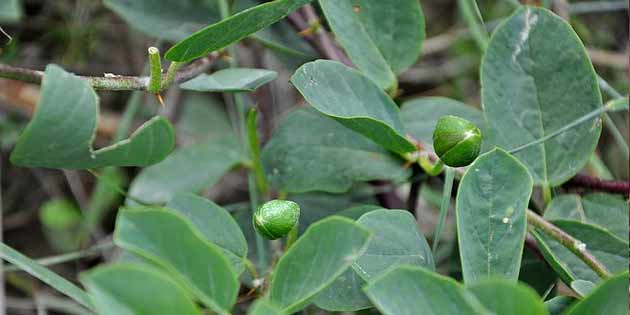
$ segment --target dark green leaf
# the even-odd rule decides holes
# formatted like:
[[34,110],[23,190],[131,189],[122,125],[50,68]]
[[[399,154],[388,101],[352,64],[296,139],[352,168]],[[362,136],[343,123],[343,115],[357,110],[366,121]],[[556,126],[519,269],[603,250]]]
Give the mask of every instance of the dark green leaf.
[[516,280],[518,276],[527,226],[526,217],[526,211],[532,190],[532,180],[525,167],[516,159],[501,149],[496,149],[482,155],[469,167],[460,183],[456,204],[457,226],[464,282],[469,283],[491,276],[501,276]]
[[147,314],[166,314],[189,315],[199,315],[200,311],[185,290],[167,276],[155,270],[139,265],[116,264],[97,268],[81,275],[81,281],[89,291],[97,312],[102,315]]
[[401,117],[404,125],[408,133],[412,135],[415,139],[420,140],[432,146],[433,131],[439,118],[446,115],[451,115],[460,117],[469,120],[482,130],[482,135],[486,132],[483,132],[485,123],[483,113],[478,109],[455,100],[443,97],[423,97],[406,101],[403,105],[401,111]]
[[468,292],[453,280],[420,267],[400,266],[378,277],[369,283],[365,290],[370,299],[384,315],[418,315],[420,310],[422,315],[472,315],[487,314],[482,305]]
[[143,169],[131,184],[127,194],[148,203],[163,203],[169,201],[176,193],[185,192],[197,192],[213,184],[230,169],[241,162],[240,146],[233,136],[215,139],[210,139],[198,144],[177,150],[162,162],[150,167]]
[[467,287],[485,307],[487,309],[495,314],[516,315],[547,315],[548,312],[542,300],[534,290],[522,284],[506,279],[494,279],[490,280],[484,280],[473,284]]
[[[602,102],[595,72],[582,43],[568,23],[545,9],[530,7],[523,7],[496,29],[486,52],[481,70],[482,97],[485,115],[489,124],[489,136],[494,144],[507,150],[524,145],[547,135],[602,106]],[[598,141],[601,128],[600,119],[595,119],[567,131],[543,143],[529,147],[515,154],[528,168],[536,184],[558,185],[574,175],[587,163]]]
[[369,79],[357,71],[338,62],[323,60],[318,60],[304,65],[298,69],[292,77],[291,81],[309,103],[320,112],[335,119],[345,126],[363,135],[391,151],[401,154],[415,150],[415,146],[405,138],[405,131],[399,115],[398,107],[385,92],[380,89]]
[[180,62],[186,62],[202,56],[210,52],[223,48],[248,36],[280,20],[296,9],[313,0],[276,0],[271,2],[266,3],[247,9],[214,24],[208,26],[196,32],[180,42],[167,51],[165,56],[168,60]]
[[425,21],[419,2],[414,0],[384,1],[354,0],[350,1],[320,0],[320,5],[332,30],[354,64],[365,74],[382,88],[389,88],[395,86],[396,79],[394,75],[403,71],[415,63],[420,54],[421,47],[425,36]]
[[198,143],[205,140],[233,136],[233,130],[228,116],[224,109],[223,104],[213,97],[204,93],[188,93],[182,105],[182,112],[176,127],[178,134],[178,142],[182,141],[186,146],[190,144]]
[[191,80],[180,85],[181,89],[205,92],[250,92],[254,91],[259,87],[277,78],[277,72],[263,69],[233,68],[228,68],[209,74],[202,74]]
[[145,0],[104,0],[104,5],[118,14],[128,23],[133,27],[153,37],[161,39],[176,41],[184,38],[194,32],[206,26],[210,22],[220,20],[219,9],[216,1],[196,0],[163,1]]
[[12,248],[1,242],[0,243],[0,258],[15,265],[29,274],[45,283],[74,300],[85,307],[92,309],[93,307],[88,295],[84,291],[65,279],[31,259],[25,256]]
[[270,295],[271,301],[280,307],[287,313],[293,313],[305,307],[311,299],[329,285],[346,270],[350,267],[353,261],[365,251],[370,237],[370,232],[358,224],[346,218],[336,217],[331,217],[314,224],[298,240],[280,259],[274,272],[270,287]]
[[545,302],[545,305],[549,311],[550,315],[559,315],[564,314],[566,309],[568,309],[571,304],[576,300],[574,297],[564,296],[557,296]]
[[173,128],[167,120],[161,117],[155,117],[140,127],[127,139],[101,149],[93,150],[92,143],[95,135],[98,115],[98,97],[87,81],[73,75],[54,65],[48,65],[42,84],[42,93],[33,118],[20,136],[17,144],[11,155],[11,161],[16,165],[32,167],[61,168],[73,169],[96,168],[107,166],[148,166],[163,160],[173,149],[175,141]]
[[628,290],[629,284],[628,271],[606,280],[588,296],[573,306],[566,314],[569,315],[592,315],[596,314],[617,315],[628,315]]
[[320,308],[330,311],[356,311],[372,307],[372,304],[368,298],[364,293],[362,289],[366,284],[366,281],[351,268],[349,268],[342,274],[335,279],[335,281],[319,293],[315,298],[313,302]]
[[[577,222],[575,221],[555,220],[551,222],[584,244],[586,249],[606,267],[610,272],[620,272],[628,269],[628,242],[623,240],[596,226]],[[557,241],[541,231],[537,230],[533,234],[536,238],[542,253],[550,264],[562,279],[565,283],[569,284],[573,281],[578,279],[590,281],[594,283],[600,283],[600,277],[578,257]]]
[[627,201],[615,195],[602,193],[593,193],[582,197],[578,195],[562,195],[553,199],[545,211],[544,217],[549,220],[572,220],[597,226],[612,233],[618,237],[627,240],[629,232],[629,218]]
[[408,177],[409,171],[402,167],[402,162],[359,134],[328,118],[312,110],[296,110],[287,116],[282,122],[270,141],[266,145],[262,153],[263,164],[266,172],[266,178],[278,189],[289,192],[323,191],[332,192],[343,192],[349,190],[353,183],[378,179],[389,180],[401,180]]
[[221,314],[228,314],[235,302],[239,287],[236,275],[228,261],[222,254],[221,249],[204,239],[200,232],[180,214],[160,208],[139,208],[135,209],[123,209],[117,218],[114,240],[117,245],[141,256],[164,269],[172,276],[181,283],[206,305]]

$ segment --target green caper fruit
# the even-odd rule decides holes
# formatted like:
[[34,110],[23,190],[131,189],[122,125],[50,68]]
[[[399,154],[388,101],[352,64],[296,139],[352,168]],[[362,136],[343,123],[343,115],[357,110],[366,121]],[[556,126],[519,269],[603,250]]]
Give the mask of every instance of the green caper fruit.
[[253,216],[253,224],[258,233],[262,234],[265,238],[273,240],[280,238],[288,234],[298,223],[300,213],[300,209],[298,204],[294,202],[285,200],[272,200],[261,205],[255,212]]
[[481,133],[478,127],[469,121],[456,116],[447,115],[440,118],[437,123],[433,135],[433,143],[435,151],[444,164],[453,167],[461,167],[466,166],[473,162],[480,153],[481,145]]

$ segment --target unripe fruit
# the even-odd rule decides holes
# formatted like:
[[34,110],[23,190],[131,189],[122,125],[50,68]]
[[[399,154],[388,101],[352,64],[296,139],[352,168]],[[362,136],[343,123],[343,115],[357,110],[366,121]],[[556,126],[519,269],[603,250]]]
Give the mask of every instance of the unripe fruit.
[[260,206],[255,212],[253,216],[253,224],[258,233],[271,240],[280,238],[288,234],[298,223],[300,213],[300,209],[298,204],[294,202],[285,200],[272,200]]
[[435,151],[444,164],[453,167],[461,167],[466,166],[473,162],[480,153],[482,139],[480,130],[472,122],[456,116],[447,115],[440,118],[437,123],[433,135],[433,143]]

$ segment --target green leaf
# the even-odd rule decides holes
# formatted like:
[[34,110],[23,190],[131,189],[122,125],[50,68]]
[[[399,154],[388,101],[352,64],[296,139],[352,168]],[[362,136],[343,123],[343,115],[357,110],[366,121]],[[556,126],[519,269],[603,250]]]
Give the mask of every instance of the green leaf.
[[549,311],[549,315],[560,315],[565,313],[565,310],[569,308],[572,303],[576,300],[574,297],[564,296],[557,296],[545,302],[545,305]]
[[165,58],[171,61],[186,62],[202,56],[213,51],[223,48],[248,36],[286,17],[289,13],[312,1],[310,0],[276,0],[271,2],[266,3],[247,9],[214,24],[208,26],[196,32],[180,42],[167,51]]
[[236,275],[219,248],[206,240],[200,232],[180,214],[160,208],[138,208],[134,209],[122,209],[117,219],[114,240],[117,245],[125,249],[141,256],[164,269],[172,276],[181,283],[205,304],[216,312],[222,314],[227,314],[235,302],[239,287]]
[[362,216],[357,222],[373,232],[374,236],[367,249],[353,264],[352,268],[363,278],[367,281],[381,274],[393,266],[405,264],[425,267],[429,270],[434,270],[435,266],[431,250],[414,217],[407,210],[394,210],[383,209],[372,211]]
[[218,21],[220,18],[218,6],[216,1],[196,0],[161,1],[157,2],[152,0],[104,0],[104,5],[119,15],[134,28],[155,38],[173,41],[181,40],[190,34],[206,26],[209,22]]
[[[293,313],[305,307],[312,298],[329,285],[346,270],[350,267],[353,261],[365,251],[370,237],[370,232],[358,224],[346,218],[338,217],[331,217],[314,224],[297,241],[280,259],[273,274],[270,287],[270,299],[287,313]],[[325,253],[321,250],[325,248]]]
[[432,146],[433,131],[439,118],[446,115],[454,115],[469,120],[482,130],[482,136],[485,123],[483,113],[478,109],[455,100],[443,97],[422,97],[407,101],[402,105],[401,114],[402,121],[408,133],[416,139],[424,142]]
[[285,313],[278,307],[270,301],[264,298],[260,298],[255,301],[252,305],[248,311],[247,315],[285,315]]
[[[494,144],[507,150],[521,146],[548,135],[603,105],[594,69],[580,40],[567,22],[545,9],[524,6],[496,29],[486,52],[481,69],[482,96],[485,116],[489,125],[489,138]],[[596,146],[601,130],[600,119],[595,119],[590,122],[582,124],[540,144],[534,145],[515,154],[528,168],[536,184],[559,185],[577,173],[588,161]]]
[[555,198],[551,201],[544,213],[544,217],[549,220],[571,220],[594,225],[610,232],[622,239],[628,240],[629,230],[629,223],[628,204],[624,199],[612,194],[598,193],[592,193],[581,198],[579,195],[562,195]]
[[72,283],[36,262],[3,243],[0,241],[0,258],[15,265],[24,271],[52,287],[58,291],[71,298],[80,304],[90,309],[94,309],[93,305],[87,293]]
[[[610,271],[614,273],[624,271],[628,269],[628,249],[629,245],[627,240],[623,240],[600,228],[594,225],[581,223],[575,221],[557,220],[552,221],[552,223],[583,243],[588,251]],[[575,280],[585,280],[590,281],[596,284],[600,282],[600,277],[578,257],[561,244],[537,228],[533,235],[537,240],[541,252],[563,281],[568,284]]]
[[176,129],[178,134],[178,141],[183,141],[186,145],[199,143],[205,140],[223,137],[229,137],[233,135],[233,129],[230,123],[227,113],[225,112],[223,103],[205,93],[198,93],[190,92],[186,97],[181,107],[182,111],[181,115],[176,125]]
[[179,85],[181,89],[203,92],[253,92],[259,87],[277,78],[277,73],[274,71],[262,69],[234,68],[226,68],[210,74],[202,74],[191,80]]
[[431,270],[435,269],[434,263],[430,248],[421,232],[415,219],[409,212],[404,210],[373,209],[359,218],[357,222],[373,232],[374,236],[367,249],[352,265],[353,274],[348,270],[339,277],[316,298],[315,302],[319,307],[327,310],[344,311],[354,311],[371,307],[369,300],[363,293],[362,288],[366,282],[391,268],[401,265],[412,265],[421,266]]
[[533,289],[525,285],[505,279],[492,279],[490,280],[482,280],[466,287],[468,290],[473,293],[476,297],[487,309],[495,314],[526,315],[548,315],[548,312],[542,300]]
[[73,75],[54,65],[48,65],[42,84],[42,93],[34,116],[21,135],[11,155],[11,161],[18,166],[74,169],[97,168],[108,166],[149,166],[162,160],[172,151],[175,142],[173,128],[166,118],[155,117],[141,126],[127,139],[95,151],[92,146],[96,131],[98,112],[98,97],[87,81]]
[[0,22],[17,22],[22,16],[22,9],[20,0],[3,0],[0,4]]
[[500,276],[516,280],[518,276],[527,226],[526,217],[526,211],[532,190],[532,180],[525,167],[517,160],[506,152],[500,149],[496,149],[482,155],[469,167],[460,183],[456,204],[457,227],[464,282],[469,283],[491,276]]
[[332,192],[344,192],[351,188],[353,183],[378,179],[398,181],[408,178],[409,170],[402,168],[402,162],[366,138],[336,122],[312,110],[306,109],[302,109],[291,112],[282,122],[262,151],[262,158],[267,180],[282,191],[291,192],[321,191]]
[[245,266],[243,261],[247,258],[248,247],[247,242],[240,228],[232,216],[227,211],[211,201],[195,195],[186,193],[176,195],[165,207],[176,211],[186,217],[205,238],[208,241],[216,245],[222,249],[223,253],[232,263],[232,264],[238,275],[244,271]]
[[200,311],[185,290],[167,276],[153,269],[139,265],[123,264],[117,264],[97,268],[81,275],[81,281],[88,289],[97,312],[102,315],[160,314],[199,315]]
[[312,106],[322,113],[338,121],[345,126],[363,135],[391,151],[401,154],[416,150],[415,146],[404,137],[405,131],[396,105],[387,94],[376,86],[372,81],[355,70],[335,61],[318,60],[305,64],[299,68],[291,78],[292,83]]
[[606,103],[606,107],[610,108],[613,111],[628,111],[630,106],[630,104],[627,98],[620,98],[622,99],[618,99],[612,100]]
[[628,271],[606,280],[599,286],[588,296],[571,307],[566,315],[591,315],[596,314],[619,315],[624,315],[628,314],[628,290],[629,284]]
[[384,1],[354,0],[350,1],[320,0],[320,5],[333,32],[353,63],[360,70],[382,88],[389,88],[395,86],[396,79],[394,75],[403,71],[415,63],[420,54],[421,47],[425,37],[425,21],[419,2],[414,0]]
[[587,295],[595,289],[596,285],[593,283],[589,281],[585,280],[575,280],[570,283],[570,287],[577,293],[581,296],[585,296]]
[[378,277],[369,283],[365,290],[370,299],[384,315],[419,315],[418,311],[422,309],[422,315],[472,315],[487,314],[479,302],[468,292],[453,280],[420,267],[400,266]]
[[[148,203],[163,203],[169,201],[176,193],[185,192],[197,192],[214,184],[226,172],[241,162],[241,155],[238,143],[233,136],[214,139],[210,139],[198,144],[179,149],[160,163],[144,169],[140,173],[132,182],[128,192],[129,195]],[[128,198],[127,204],[131,203]]]

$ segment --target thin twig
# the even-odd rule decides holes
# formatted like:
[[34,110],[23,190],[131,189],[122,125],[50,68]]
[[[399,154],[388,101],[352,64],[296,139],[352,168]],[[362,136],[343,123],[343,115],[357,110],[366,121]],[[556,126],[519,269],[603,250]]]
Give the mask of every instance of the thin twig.
[[584,243],[576,239],[551,223],[547,221],[534,212],[528,209],[527,212],[527,220],[531,227],[535,227],[541,231],[559,242],[578,257],[602,278],[608,278],[611,274],[604,265],[600,262],[589,252]]
[[630,195],[630,182],[624,181],[604,180],[586,175],[579,174],[576,175],[565,184],[566,186],[581,187],[596,190],[619,194]]
[[[422,182],[421,180],[416,180],[411,182],[409,193],[407,200],[407,210],[415,216],[416,214],[416,208],[418,200],[420,189]],[[419,165],[415,162],[412,166],[412,174],[411,178],[415,178],[420,176],[423,172]]]
[[[150,78],[146,76],[126,76],[107,74],[103,77],[87,76],[79,76],[88,81],[95,90],[148,90]],[[6,64],[0,64],[0,78],[4,78],[37,84],[41,84],[44,75],[43,71],[34,70],[11,66]],[[178,72],[175,76],[174,84],[185,82],[208,70],[213,62],[218,58],[219,53],[213,53],[192,63]],[[166,80],[165,73],[162,80]]]

